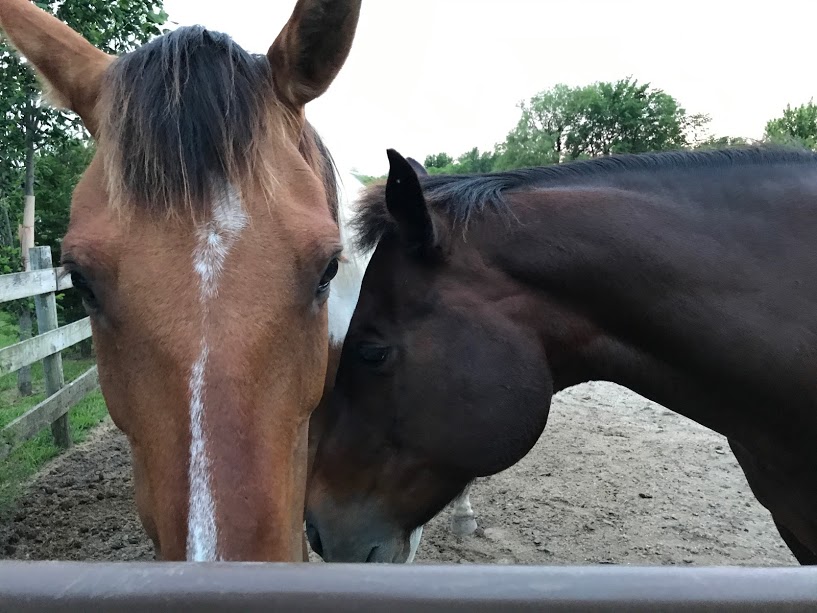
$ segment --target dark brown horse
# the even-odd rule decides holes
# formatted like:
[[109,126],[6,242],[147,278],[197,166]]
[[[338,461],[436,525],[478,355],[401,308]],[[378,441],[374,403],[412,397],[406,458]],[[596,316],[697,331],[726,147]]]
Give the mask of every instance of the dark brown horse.
[[307,527],[313,548],[329,561],[404,561],[410,532],[428,521],[475,478],[505,470],[526,455],[545,428],[552,394],[583,381],[602,380],[617,382],[728,437],[755,495],[770,511],[784,539],[802,564],[817,564],[817,153],[762,149],[619,156],[558,166],[476,176],[419,177],[410,164],[391,150],[388,182],[369,189],[356,223],[362,248],[375,247],[343,349],[308,492]]

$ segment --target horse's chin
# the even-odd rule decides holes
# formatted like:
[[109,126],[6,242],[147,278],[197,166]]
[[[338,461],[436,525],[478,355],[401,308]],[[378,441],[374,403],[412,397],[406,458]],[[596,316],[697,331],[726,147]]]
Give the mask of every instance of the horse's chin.
[[373,548],[365,561],[367,563],[382,563],[399,564],[408,562],[409,554],[407,548],[401,543],[384,543]]
[[413,563],[422,537],[423,530],[423,526],[420,526],[407,537],[403,537],[382,543],[373,548],[365,562],[401,564],[406,563]]
[[307,537],[312,548],[325,562],[356,563],[385,563],[400,564],[413,562],[422,537],[423,530],[422,526],[409,533],[394,531],[381,524],[378,530],[371,531],[373,521],[366,526],[370,529],[363,532],[348,530],[349,526],[333,526],[334,530],[318,530],[318,524],[308,517],[306,523]]

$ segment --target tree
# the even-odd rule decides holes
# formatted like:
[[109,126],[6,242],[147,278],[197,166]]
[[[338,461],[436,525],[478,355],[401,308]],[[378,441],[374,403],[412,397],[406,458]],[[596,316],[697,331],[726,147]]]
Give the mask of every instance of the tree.
[[690,131],[706,123],[709,119],[702,116],[689,116],[673,97],[660,90],[651,88],[649,84],[639,84],[634,80],[629,78],[613,83],[597,83],[577,91],[574,109],[578,116],[567,139],[568,155],[573,159],[584,156],[593,157],[618,153],[636,153],[684,148],[691,144]]
[[[0,178],[0,198],[9,193],[18,174],[22,173],[25,199],[22,214],[24,228],[21,236],[23,265],[27,265],[27,247],[34,245],[32,221],[34,217],[35,162],[37,151],[47,143],[68,139],[87,139],[87,135],[76,117],[71,113],[51,109],[42,103],[38,82],[26,63],[4,41],[0,46],[0,135],[5,139],[2,163],[6,168]],[[161,33],[160,27],[168,20],[160,0],[49,0],[36,2],[39,7],[54,14],[84,36],[94,45],[108,52],[119,53],[130,50]],[[18,378],[18,386],[22,394],[30,394],[30,371],[21,368]],[[30,313],[24,304],[21,313],[21,337],[26,338],[30,333]]]
[[454,164],[453,174],[462,174],[485,173],[493,170],[495,161],[495,152],[481,151],[476,147],[459,156]]
[[765,133],[766,140],[776,143],[798,145],[811,149],[817,149],[817,106],[812,99],[807,103],[794,108],[788,104],[781,117],[773,119],[766,124]]
[[[51,109],[41,101],[39,84],[26,62],[3,41],[0,45],[0,136],[3,140],[3,160],[5,168],[24,169],[25,190],[28,195],[33,195],[35,153],[41,147],[58,139],[73,138],[87,139],[88,135],[73,113]],[[39,7],[54,14],[99,48],[114,54],[130,51],[162,32],[161,26],[166,22],[167,16],[162,7],[162,0],[50,0],[35,2]],[[8,191],[9,184],[5,177],[0,176],[0,197]]]
[[711,136],[702,140],[695,145],[695,149],[701,150],[714,149],[721,149],[725,148],[746,146],[750,144],[751,140],[741,137],[735,137],[723,136],[719,137]]
[[[74,114],[49,108],[41,102],[39,84],[26,62],[3,41],[0,45],[0,131],[4,145],[4,162],[25,168],[26,189],[30,192],[33,185],[33,172],[34,152],[44,144],[58,138],[87,138],[87,134]],[[95,46],[114,54],[129,51],[162,32],[161,27],[168,18],[162,7],[162,0],[49,0],[35,3],[41,8],[54,14],[88,39]]]
[[517,125],[498,149],[497,168],[503,168],[548,164],[618,153],[635,153],[685,148],[697,141],[697,132],[708,123],[709,119],[706,115],[689,115],[671,95],[628,77],[614,83],[599,82],[583,87],[572,87],[562,84],[543,92],[520,104],[522,115]]
[[508,135],[504,143],[499,146],[499,166],[504,169],[552,164],[562,161],[571,127],[576,123],[579,111],[576,105],[578,89],[559,84],[553,88],[542,92],[533,97],[527,102],[521,102],[518,106],[521,110],[521,116],[515,128]]
[[[67,232],[70,218],[70,207],[74,187],[78,182],[94,155],[95,147],[93,143],[76,139],[69,139],[43,148],[38,152],[36,161],[37,175],[35,186],[38,194],[37,201],[37,214],[35,220],[39,244],[51,245],[54,262],[60,262],[62,240]],[[68,292],[58,296],[58,306],[60,317],[63,323],[71,323],[87,316],[79,292]],[[91,342],[89,338],[78,345],[78,349],[86,356],[90,356]]]
[[475,147],[469,151],[458,156],[456,160],[446,153],[441,153],[426,157],[424,165],[430,175],[439,174],[469,174],[490,172],[495,169],[496,157],[495,152],[485,151],[481,151]]
[[368,186],[372,184],[381,180],[385,180],[386,176],[377,176],[367,175],[360,172],[355,169],[351,169],[351,174],[357,178],[364,186]]
[[73,189],[90,163],[95,151],[94,143],[77,139],[68,139],[43,148],[37,154],[36,162],[37,174],[35,185],[38,193],[38,204],[35,222],[38,232],[38,243],[51,246],[55,261],[58,261],[61,254],[61,243],[68,227]]
[[435,168],[444,168],[454,163],[453,157],[443,152],[437,154],[429,155],[426,157],[423,165],[426,169]]

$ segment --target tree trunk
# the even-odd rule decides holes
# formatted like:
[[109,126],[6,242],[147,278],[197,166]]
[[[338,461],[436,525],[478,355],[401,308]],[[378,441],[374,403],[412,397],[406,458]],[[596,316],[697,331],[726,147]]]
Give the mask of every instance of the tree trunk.
[[89,359],[94,357],[93,344],[91,339],[87,339],[79,343],[78,342],[79,354],[80,359]]
[[[34,185],[35,137],[35,120],[33,116],[32,102],[30,99],[25,124],[26,138],[25,186],[24,191],[25,202],[23,220],[20,235],[23,267],[25,271],[30,270],[29,249],[34,246],[34,214],[35,208]],[[19,321],[20,329],[20,340],[25,340],[31,337],[32,331],[32,323],[28,300],[21,300],[21,312]],[[21,396],[28,396],[32,394],[31,366],[25,366],[18,371],[18,390]]]
[[[17,385],[20,396],[31,396],[33,392],[31,370],[31,366],[24,366],[17,371]],[[19,318],[19,337],[21,341],[29,339],[32,333],[32,323],[31,314],[27,304],[23,304]]]
[[2,210],[2,217],[0,220],[2,223],[2,233],[0,234],[3,246],[12,247],[14,244],[14,239],[8,211],[9,207],[8,202],[1,198],[0,199],[0,207]]
[[26,150],[24,196],[25,200],[21,238],[22,258],[25,271],[30,270],[29,255],[29,249],[34,246],[34,224],[35,206],[34,185],[35,143],[35,130],[34,119],[29,113],[26,122]]

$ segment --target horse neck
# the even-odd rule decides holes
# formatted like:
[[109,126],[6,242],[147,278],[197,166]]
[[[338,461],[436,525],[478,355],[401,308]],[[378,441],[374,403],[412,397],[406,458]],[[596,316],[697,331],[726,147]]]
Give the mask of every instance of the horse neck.
[[[556,390],[593,379],[616,382],[725,434],[729,428],[723,398],[716,402],[711,381],[725,382],[718,393],[731,394],[740,402],[756,401],[779,383],[769,379],[778,374],[788,380],[805,366],[781,357],[791,354],[780,341],[797,345],[797,339],[779,339],[771,331],[779,328],[781,312],[758,310],[759,287],[765,300],[786,301],[785,286],[778,279],[791,278],[787,268],[814,259],[807,253],[792,253],[814,227],[815,221],[795,218],[794,208],[787,213],[793,227],[772,238],[749,210],[762,217],[767,202],[769,212],[786,205],[751,183],[725,197],[715,188],[708,199],[683,193],[608,188],[550,189],[512,197],[511,231],[498,241],[496,232],[480,232],[481,248],[504,274],[524,287],[528,297],[521,316],[544,343]],[[726,198],[725,205],[741,203],[732,216],[717,208],[718,198]],[[781,244],[768,244],[778,240],[788,252],[785,261],[771,255],[782,251]],[[807,198],[817,197],[817,182],[813,183]],[[797,241],[786,243],[786,231]],[[768,258],[760,250],[770,250]]]

